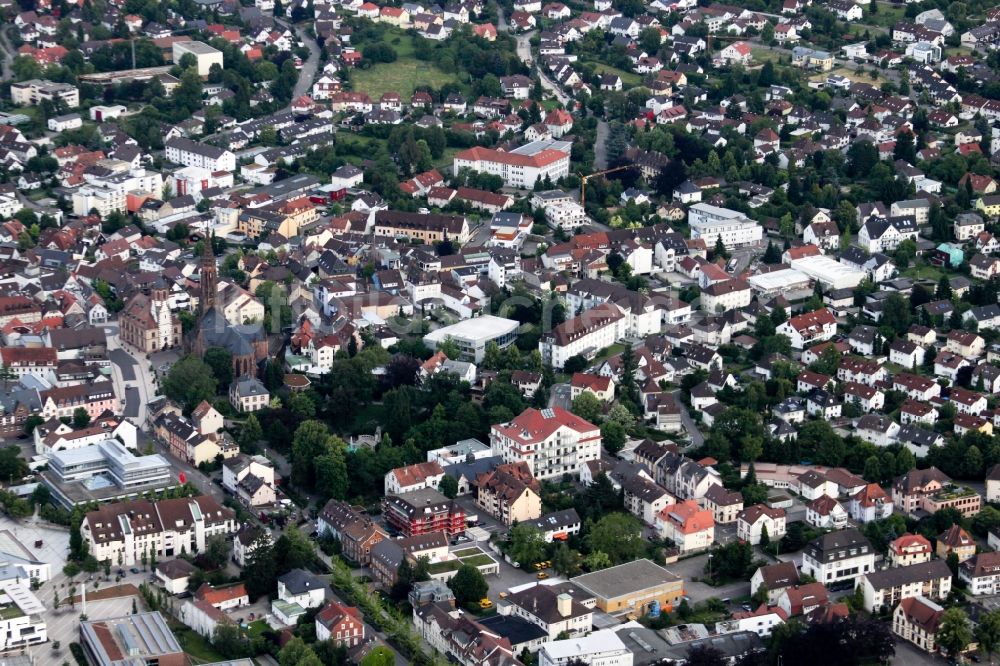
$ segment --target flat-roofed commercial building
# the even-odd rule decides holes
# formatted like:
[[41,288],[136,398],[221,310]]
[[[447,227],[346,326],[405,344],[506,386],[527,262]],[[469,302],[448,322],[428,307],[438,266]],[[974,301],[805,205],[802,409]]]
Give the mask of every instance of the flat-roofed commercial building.
[[618,615],[627,613],[646,614],[655,601],[662,611],[669,611],[684,593],[684,584],[682,579],[647,559],[642,559],[575,577],[570,582],[595,597],[597,608],[612,615]]
[[482,362],[487,345],[493,341],[503,350],[515,342],[519,321],[488,315],[483,315],[478,317],[467,319],[452,325],[436,329],[423,337],[424,343],[433,349],[449,339],[457,344],[462,353],[462,359],[478,363]]
[[693,239],[703,239],[708,247],[713,247],[720,238],[727,250],[759,243],[763,236],[763,227],[748,218],[741,212],[704,203],[698,203],[689,208],[688,221]]
[[221,69],[224,65],[222,52],[200,41],[180,41],[172,43],[173,62],[178,64],[185,54],[190,54],[196,58],[198,76],[207,77],[213,65],[217,64]]
[[855,288],[867,275],[865,272],[837,261],[826,255],[816,255],[791,260],[791,268],[800,272],[821,283],[829,289]]
[[118,618],[80,622],[80,642],[90,662],[98,666],[130,666],[134,664],[156,664],[160,666],[187,666],[187,658],[182,648],[161,614],[157,611],[134,614]]

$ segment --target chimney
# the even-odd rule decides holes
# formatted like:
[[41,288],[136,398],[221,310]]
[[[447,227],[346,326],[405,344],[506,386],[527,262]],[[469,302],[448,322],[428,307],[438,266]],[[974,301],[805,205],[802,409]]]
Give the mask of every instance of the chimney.
[[567,593],[560,593],[557,598],[557,610],[560,616],[564,618],[569,617],[572,611],[572,597]]

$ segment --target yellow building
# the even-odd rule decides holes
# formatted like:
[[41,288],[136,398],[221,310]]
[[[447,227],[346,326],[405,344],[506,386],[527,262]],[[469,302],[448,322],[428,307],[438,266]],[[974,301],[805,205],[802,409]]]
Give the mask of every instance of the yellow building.
[[1000,217],[1000,195],[989,195],[978,198],[975,204],[976,209],[982,211],[987,217],[994,218]]
[[669,612],[684,594],[684,585],[683,580],[648,559],[641,559],[606,569],[574,577],[571,582],[595,598],[597,608],[612,615],[630,614],[645,615],[655,601],[663,612]]

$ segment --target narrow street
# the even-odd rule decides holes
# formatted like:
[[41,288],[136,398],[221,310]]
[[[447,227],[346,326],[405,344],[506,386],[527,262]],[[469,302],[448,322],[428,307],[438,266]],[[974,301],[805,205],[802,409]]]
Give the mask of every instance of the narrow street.
[[[294,28],[297,34],[310,53],[299,72],[298,78],[291,98],[292,102],[301,96],[310,92],[314,81],[317,70],[320,54],[318,45],[314,39],[305,34],[304,30],[292,26],[282,19],[275,19],[275,22],[285,28]],[[290,110],[291,104],[281,111]]]
[[685,429],[688,433],[691,439],[691,443],[688,448],[698,448],[702,446],[704,442],[704,437],[698,428],[691,416],[686,405],[681,401],[680,394],[680,390],[676,390],[673,395],[680,410],[681,421]]
[[598,119],[596,131],[594,150],[594,167],[597,171],[608,169],[608,164],[606,146],[609,133],[609,127],[607,122],[602,119]]

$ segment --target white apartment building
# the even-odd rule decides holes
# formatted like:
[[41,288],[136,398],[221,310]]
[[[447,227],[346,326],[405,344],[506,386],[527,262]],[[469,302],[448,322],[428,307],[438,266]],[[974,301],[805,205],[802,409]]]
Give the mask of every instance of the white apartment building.
[[852,580],[875,570],[875,552],[867,539],[855,527],[822,535],[809,543],[803,553],[801,572],[814,577],[819,582],[825,585]]
[[493,424],[490,441],[493,454],[501,457],[505,463],[526,462],[536,479],[560,478],[564,473],[578,477],[581,469],[588,461],[600,459],[601,435],[598,427],[563,409],[557,407],[541,410],[529,408],[508,423]]
[[776,329],[777,333],[787,336],[790,340],[793,349],[802,349],[808,346],[831,339],[837,334],[837,322],[832,312],[827,307],[811,312],[802,314],[791,318],[784,322]]
[[958,574],[959,580],[964,581],[973,595],[992,595],[1000,593],[1000,552],[982,552],[960,564]]
[[864,607],[870,614],[885,609],[890,609],[904,599],[919,596],[932,599],[945,599],[952,589],[952,574],[945,560],[938,559],[903,567],[896,567],[870,573],[857,579],[856,588],[861,588],[864,599]]
[[84,185],[73,192],[72,202],[74,215],[81,216],[87,216],[92,210],[97,212],[102,218],[107,216],[114,212],[126,212],[126,195],[124,191],[103,186],[95,185]]
[[193,166],[205,168],[211,171],[234,171],[236,167],[235,153],[212,145],[204,144],[182,137],[168,139],[165,145],[165,157],[170,162],[187,166]]
[[61,101],[71,108],[79,106],[79,92],[77,88],[68,84],[36,79],[11,84],[11,98],[13,103],[18,106],[31,106],[39,104],[42,100]]
[[100,561],[109,560],[113,565],[132,566],[141,561],[144,553],[155,553],[158,559],[171,558],[182,553],[202,552],[209,537],[236,533],[238,526],[234,511],[220,506],[213,497],[203,496],[163,500],[155,503],[145,500],[140,500],[104,505],[85,515],[80,528],[81,534],[88,545],[90,553]]
[[709,313],[717,313],[745,307],[749,305],[752,299],[752,291],[749,284],[741,280],[733,279],[712,284],[702,290],[700,295],[701,309]]
[[260,455],[250,456],[241,454],[223,462],[223,475],[222,484],[224,488],[235,495],[240,483],[249,476],[254,476],[262,480],[267,484],[273,486],[275,478],[274,468],[268,459]]
[[633,654],[613,630],[606,629],[593,632],[587,636],[548,642],[542,645],[537,654],[538,666],[562,666],[567,663],[581,661],[591,666],[633,666]]
[[453,173],[457,173],[463,168],[478,172],[501,176],[507,186],[525,189],[532,189],[538,181],[548,177],[553,183],[569,173],[570,154],[553,148],[547,148],[530,155],[513,152],[506,152],[480,147],[474,147],[457,153],[453,159]]
[[755,545],[760,543],[765,530],[769,540],[781,539],[786,533],[786,513],[784,509],[778,508],[771,508],[763,504],[758,504],[746,508],[737,515],[737,538]]
[[547,224],[551,229],[561,229],[565,231],[571,231],[581,226],[590,222],[589,218],[581,205],[575,202],[561,202],[546,206],[544,210]]
[[688,221],[693,239],[703,239],[708,247],[713,248],[720,237],[727,250],[759,243],[763,236],[763,228],[740,212],[703,203],[697,203],[688,210]]
[[611,303],[604,303],[562,323],[543,335],[539,343],[539,348],[543,361],[558,369],[562,368],[570,357],[577,355],[592,358],[599,350],[615,343],[626,335],[628,319],[619,307]]

